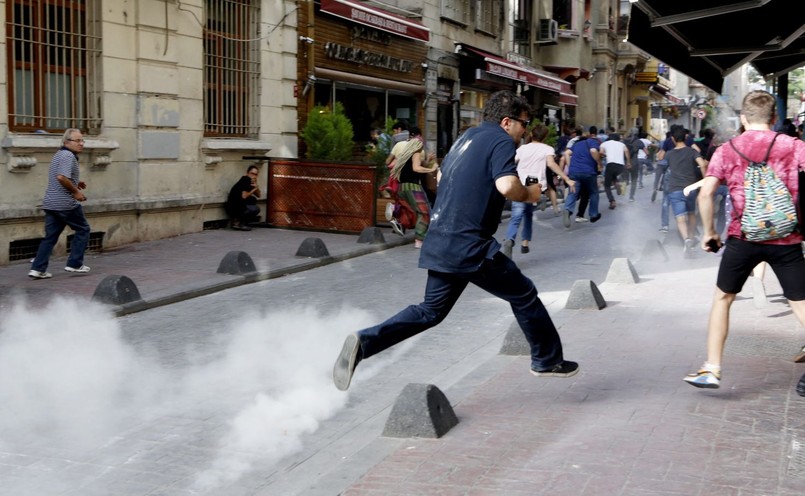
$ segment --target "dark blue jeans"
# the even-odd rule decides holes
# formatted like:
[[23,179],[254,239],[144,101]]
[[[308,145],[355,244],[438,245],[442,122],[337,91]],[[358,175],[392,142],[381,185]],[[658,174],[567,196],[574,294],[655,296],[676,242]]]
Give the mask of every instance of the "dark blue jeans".
[[84,257],[90,234],[90,227],[83,213],[81,205],[71,210],[63,211],[45,210],[45,235],[38,248],[37,254],[30,268],[41,272],[46,272],[53,248],[66,226],[70,226],[75,232],[71,245],[69,256],[66,265],[73,268],[80,268],[83,264]]
[[363,359],[367,358],[439,324],[449,313],[468,284],[472,283],[491,294],[510,303],[513,312],[531,348],[531,368],[538,370],[547,369],[563,361],[562,345],[558,333],[531,280],[522,274],[517,265],[504,255],[498,252],[493,259],[485,261],[477,271],[469,273],[445,273],[429,270],[424,301],[417,305],[411,305],[381,324],[359,331],[359,335]]
[[573,213],[577,199],[585,191],[589,193],[589,215],[591,219],[599,214],[599,192],[598,188],[597,175],[593,174],[583,174],[573,173],[569,175],[572,180],[576,181],[575,192],[569,192],[565,202],[564,208]]

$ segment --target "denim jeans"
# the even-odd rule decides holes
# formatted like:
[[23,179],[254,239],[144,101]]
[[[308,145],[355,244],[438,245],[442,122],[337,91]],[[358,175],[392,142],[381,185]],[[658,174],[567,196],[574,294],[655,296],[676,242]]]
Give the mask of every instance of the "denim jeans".
[[66,265],[73,268],[78,268],[83,265],[84,255],[90,237],[90,227],[83,213],[82,207],[80,205],[71,210],[63,211],[45,210],[45,235],[38,248],[37,254],[30,269],[45,273],[47,269],[52,250],[66,226],[71,227],[75,233]]
[[696,213],[696,199],[698,195],[698,190],[693,191],[690,195],[686,196],[682,190],[672,192],[667,195],[675,217],[685,216]]
[[532,217],[534,208],[532,203],[518,202],[512,201],[511,208],[511,215],[507,230],[505,239],[515,240],[517,235],[519,226],[522,220],[522,240],[531,241],[532,237]]
[[417,305],[409,306],[379,325],[362,330],[358,333],[363,358],[370,357],[426,330],[439,324],[449,313],[468,284],[472,283],[491,294],[510,303],[513,312],[531,348],[531,365],[533,369],[544,370],[563,362],[563,356],[561,340],[549,314],[538,296],[538,292],[532,281],[522,273],[511,259],[499,252],[491,259],[485,260],[477,271],[468,273],[445,273],[429,270],[424,301]]
[[670,199],[668,194],[663,190],[662,196],[661,215],[661,227],[668,228],[669,226],[669,219]]
[[573,173],[569,175],[572,180],[576,181],[575,192],[569,192],[565,202],[565,209],[569,210],[572,215],[577,200],[582,191],[588,192],[589,196],[589,217],[592,218],[599,215],[599,192],[598,188],[597,175],[593,174],[585,174]]

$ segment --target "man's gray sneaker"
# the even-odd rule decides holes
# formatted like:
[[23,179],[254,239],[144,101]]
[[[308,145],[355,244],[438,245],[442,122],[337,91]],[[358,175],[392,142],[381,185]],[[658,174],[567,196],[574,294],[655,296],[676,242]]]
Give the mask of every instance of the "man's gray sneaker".
[[500,251],[509,258],[512,259],[512,253],[514,242],[514,241],[509,239],[505,239],[502,244],[501,246],[501,250]]
[[346,336],[346,338],[341,351],[334,365],[333,372],[333,378],[335,386],[340,390],[346,391],[349,387],[355,368],[361,359],[361,355],[360,340],[356,332]]
[[30,270],[28,274],[28,276],[34,279],[43,279],[52,278],[52,273],[46,272],[42,272],[34,270]]

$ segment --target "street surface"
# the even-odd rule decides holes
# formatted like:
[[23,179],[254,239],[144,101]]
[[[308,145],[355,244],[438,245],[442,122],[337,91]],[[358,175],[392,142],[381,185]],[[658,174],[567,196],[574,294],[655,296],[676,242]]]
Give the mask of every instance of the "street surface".
[[[721,390],[698,391],[680,380],[703,361],[706,320],[719,257],[701,252],[694,260],[684,260],[674,230],[664,242],[670,261],[643,252],[648,244],[660,241],[658,204],[649,204],[650,189],[640,189],[635,203],[622,202],[595,224],[575,224],[567,231],[551,211],[537,212],[531,253],[522,256],[516,243],[513,258],[535,282],[563,337],[566,358],[580,362],[581,373],[569,379],[537,378],[528,373],[529,357],[497,354],[513,318],[507,304],[471,286],[442,325],[360,364],[348,394],[335,390],[329,373],[345,334],[389,316],[422,297],[426,273],[416,267],[418,252],[410,244],[120,317],[87,300],[55,299],[38,308],[4,307],[0,337],[0,495],[127,495],[548,495],[801,495],[805,482],[805,410],[793,387],[805,368],[790,361],[805,339],[770,270],[766,275],[766,305],[756,305],[750,283],[735,303]],[[445,393],[461,423],[439,440],[384,438],[381,432],[397,395],[409,383],[432,383]],[[608,302],[604,310],[565,310],[564,305],[574,280],[593,280]],[[637,285],[605,282],[613,258],[630,259],[642,279]]]

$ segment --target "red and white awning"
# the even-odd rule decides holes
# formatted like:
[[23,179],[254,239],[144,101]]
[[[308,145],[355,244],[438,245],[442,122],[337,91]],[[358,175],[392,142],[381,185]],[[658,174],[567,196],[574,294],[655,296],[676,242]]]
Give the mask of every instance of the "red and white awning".
[[571,85],[556,75],[551,73],[520,65],[476,48],[461,44],[461,48],[476,55],[481,56],[486,64],[486,71],[491,74],[514,80],[520,82],[539,88],[555,92],[561,94],[573,95]]
[[428,42],[430,37],[430,30],[421,23],[396,15],[381,9],[364,4],[348,0],[321,0],[321,11],[356,23],[361,24],[386,32],[418,41]]

